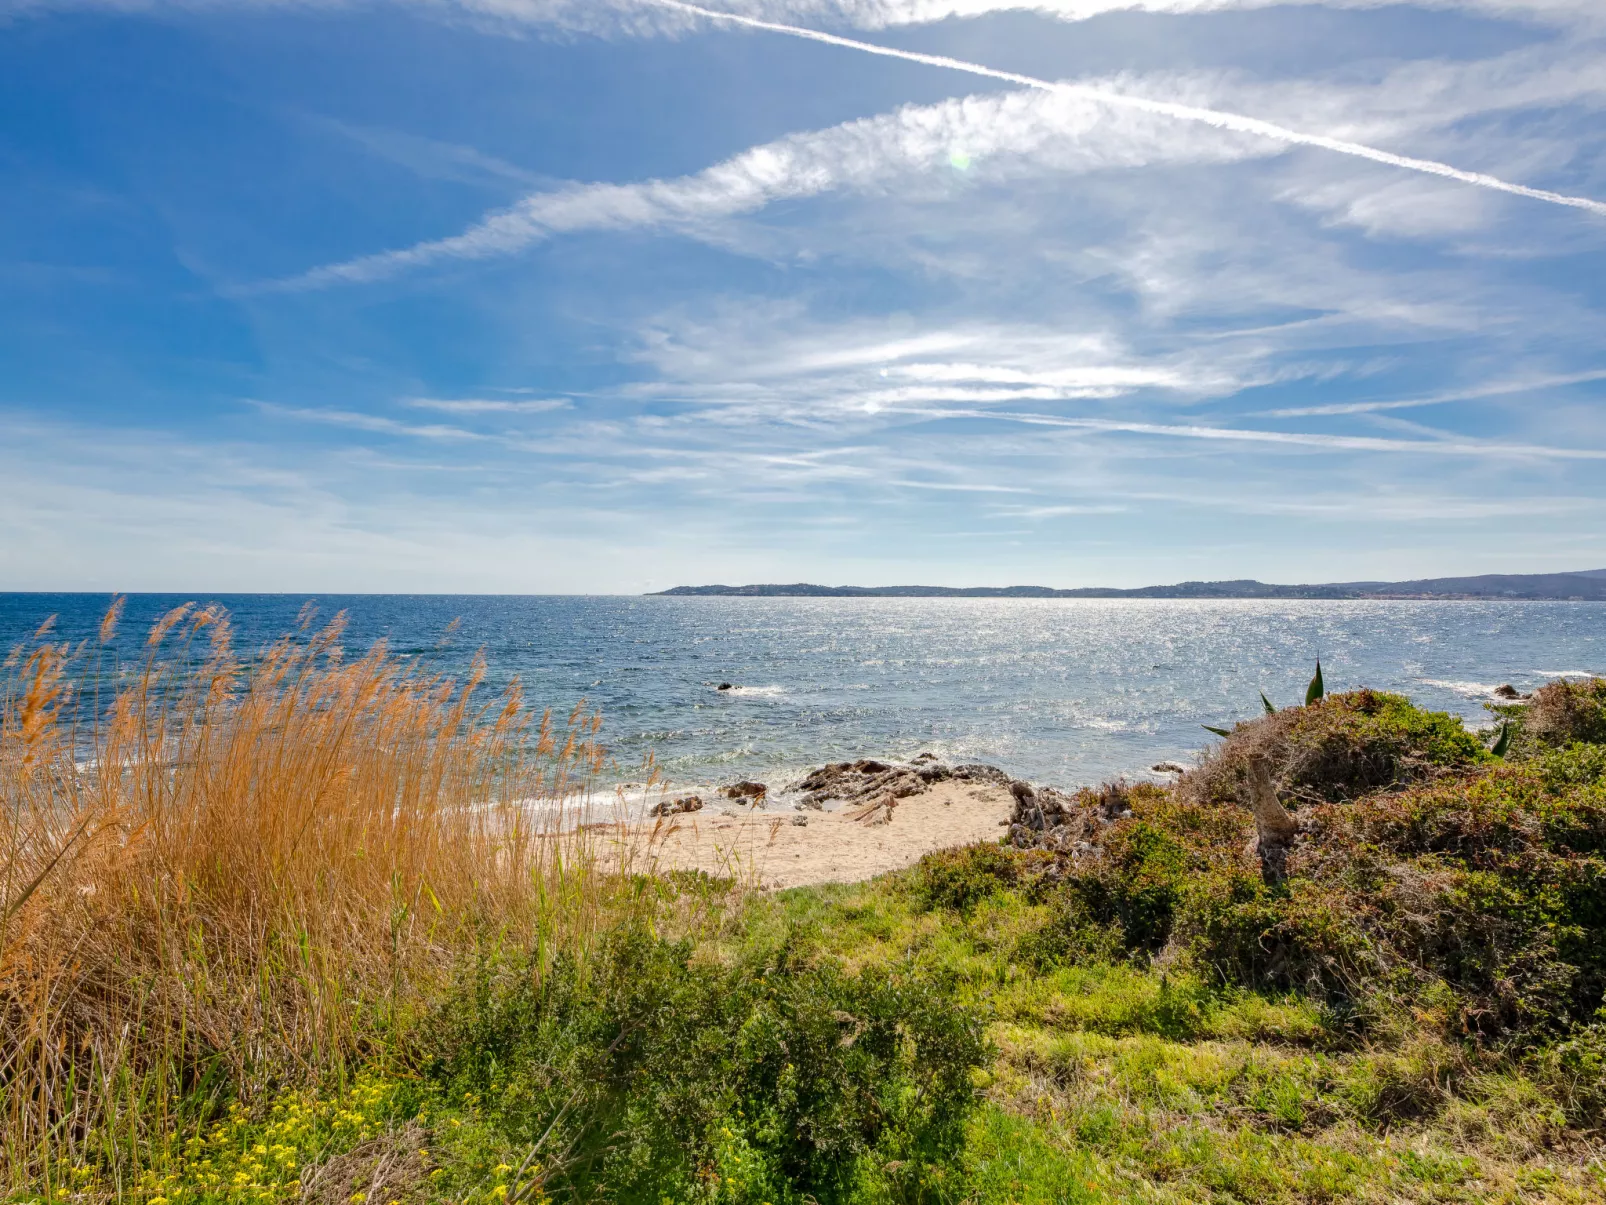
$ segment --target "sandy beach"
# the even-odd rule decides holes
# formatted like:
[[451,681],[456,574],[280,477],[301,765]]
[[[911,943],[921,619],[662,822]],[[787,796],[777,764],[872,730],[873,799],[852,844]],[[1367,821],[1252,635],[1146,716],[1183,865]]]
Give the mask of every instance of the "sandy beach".
[[834,811],[797,811],[790,808],[756,808],[744,813],[694,812],[627,829],[623,841],[639,852],[636,857],[660,870],[689,869],[741,878],[765,888],[777,889],[829,882],[856,882],[911,865],[933,850],[998,838],[1011,811],[1011,798],[1007,786],[958,781],[936,783],[924,792],[898,800],[889,820],[871,826],[851,818],[851,808]]

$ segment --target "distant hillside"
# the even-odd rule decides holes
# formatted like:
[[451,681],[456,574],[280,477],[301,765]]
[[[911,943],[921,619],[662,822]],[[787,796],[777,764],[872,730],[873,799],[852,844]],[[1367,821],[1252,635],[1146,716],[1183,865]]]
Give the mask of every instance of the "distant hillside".
[[1089,588],[1061,590],[1038,586],[956,588],[933,586],[825,586],[806,583],[778,584],[683,586],[655,593],[672,596],[829,597],[1082,598],[1119,598],[1424,599],[1493,599],[1606,601],[1606,569],[1562,573],[1431,578],[1399,582],[1358,582],[1294,585],[1279,585],[1250,580],[1191,582],[1131,589]]

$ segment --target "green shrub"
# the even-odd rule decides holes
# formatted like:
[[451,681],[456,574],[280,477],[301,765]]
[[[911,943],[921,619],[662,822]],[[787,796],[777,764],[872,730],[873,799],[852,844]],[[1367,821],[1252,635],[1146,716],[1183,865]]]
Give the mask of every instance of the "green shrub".
[[1602,1009],[1593,1023],[1578,1028],[1567,1039],[1539,1053],[1538,1060],[1549,1084],[1564,1103],[1570,1120],[1575,1124],[1596,1128],[1606,1124],[1606,1009]]
[[1198,861],[1177,834],[1148,819],[1136,818],[1113,826],[1102,840],[1102,859],[1067,880],[1067,888],[1076,898],[1073,908],[1097,924],[1117,926],[1126,950],[1151,952],[1159,950],[1169,938],[1176,906]]
[[[1072,862],[1055,919],[1022,947],[1033,966],[1106,956],[1112,927],[1129,953],[1186,949],[1207,981],[1264,990],[1306,992],[1329,1003],[1335,1017],[1353,1026],[1433,998],[1428,1013],[1444,1031],[1504,1044],[1552,1041],[1591,1018],[1606,996],[1606,794],[1601,747],[1575,743],[1519,764],[1485,762],[1461,773],[1438,772],[1408,787],[1304,807],[1285,882],[1269,887],[1253,857],[1248,810],[1148,797],[1134,803],[1134,817],[1108,826],[1097,836],[1101,859]],[[1416,713],[1415,757],[1478,754],[1468,733],[1447,733],[1430,713]],[[1385,695],[1364,699],[1346,697],[1355,714],[1397,720],[1406,713]],[[1445,738],[1440,749],[1424,733]]]
[[693,948],[634,932],[612,935],[585,967],[566,960],[544,968],[526,957],[478,966],[431,1026],[432,1077],[482,1100],[488,1117],[520,1144],[534,1144],[550,1130],[539,1156],[551,1167],[549,1186],[623,1202],[690,1199],[715,1185],[718,1201],[843,1202],[867,1176],[887,1187],[889,1162],[913,1169],[892,1177],[899,1192],[916,1192],[925,1170],[952,1158],[975,1098],[970,1076],[987,1054],[980,1025],[940,979],[885,971],[854,976],[804,959],[792,942],[731,967],[692,959]]
[[1176,922],[1206,966],[1225,979],[1258,986],[1311,990],[1354,1001],[1374,996],[1410,997],[1442,984],[1453,990],[1459,1005],[1447,1022],[1466,1032],[1500,1039],[1562,1031],[1599,1009],[1606,986],[1606,793],[1598,785],[1572,786],[1552,767],[1548,777],[1541,767],[1505,768],[1307,810],[1305,835],[1289,862],[1289,880],[1280,891],[1264,887],[1250,871],[1198,876],[1186,894]]
[[1490,709],[1508,720],[1514,726],[1508,756],[1516,761],[1542,756],[1549,750],[1561,749],[1573,744],[1606,745],[1606,679],[1591,678],[1577,681],[1557,680],[1539,687],[1526,702],[1492,705]]
[[1227,739],[1208,754],[1203,764],[1183,778],[1182,793],[1202,803],[1231,804],[1243,795],[1250,757],[1265,756],[1287,804],[1334,802],[1357,798],[1367,793],[1469,768],[1490,760],[1490,754],[1457,716],[1420,709],[1404,696],[1364,689],[1326,697],[1310,706],[1287,709],[1238,725]]
[[1218,982],[1280,992],[1301,991],[1321,999],[1349,1000],[1357,987],[1379,971],[1381,962],[1367,934],[1349,921],[1340,898],[1309,880],[1295,879],[1278,890],[1267,886],[1256,871],[1245,867],[1201,877],[1188,886],[1176,929],[1200,965]]
[[1058,889],[1045,901],[1050,909],[1048,920],[1039,928],[1026,934],[1017,942],[1015,956],[1018,961],[1040,972],[1077,964],[1112,962],[1124,957],[1126,945],[1122,928],[1118,924],[1097,919],[1078,885],[1072,884]]
[[1606,744],[1588,744],[1581,742],[1574,742],[1564,747],[1545,750],[1537,754],[1532,761],[1531,769],[1542,777],[1549,788],[1553,790],[1592,786],[1606,788]]
[[1053,866],[1054,858],[1041,851],[1017,851],[992,842],[936,851],[921,858],[912,881],[912,891],[917,904],[924,909],[945,909],[968,914],[979,903],[1006,888],[1029,884]]

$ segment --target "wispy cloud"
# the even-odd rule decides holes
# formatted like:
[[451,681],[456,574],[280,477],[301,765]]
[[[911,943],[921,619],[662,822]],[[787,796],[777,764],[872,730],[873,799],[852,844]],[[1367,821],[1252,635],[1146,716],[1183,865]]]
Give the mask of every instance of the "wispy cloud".
[[[1408,453],[1432,456],[1478,457],[1495,459],[1585,461],[1606,460],[1606,449],[1570,448],[1459,439],[1433,439],[1403,440],[1336,434],[1274,431],[1193,425],[1153,423],[987,411],[966,416],[1090,431],[1161,436],[1186,439],[1266,444],[1367,452]],[[943,417],[957,417],[949,411]]]
[[1257,417],[1300,417],[1350,415],[1420,407],[1542,391],[1606,379],[1606,369],[1572,374],[1540,376],[1523,379],[1492,382],[1481,386],[1433,394],[1415,398],[1361,401],[1274,409],[1256,412]]
[[1075,515],[1097,515],[1125,513],[1131,509],[1128,505],[1102,503],[1098,504],[1062,504],[1035,506],[996,505],[991,509],[996,513],[1016,518],[1033,519],[1057,518]]
[[412,408],[429,410],[452,414],[527,414],[544,413],[572,408],[572,403],[567,399],[505,399],[483,398],[447,399],[412,397],[403,399],[403,404]]
[[382,416],[346,410],[290,406],[266,401],[254,400],[250,403],[264,413],[278,417],[383,434],[442,441],[477,441],[488,438],[482,434],[457,427],[442,425],[417,425],[405,423]]
[[[1279,7],[1377,8],[1377,0],[726,0],[722,10],[753,19],[818,21],[835,26],[878,29],[1025,11],[1064,21],[1082,21],[1113,12],[1147,12],[1159,14],[1200,14]],[[373,5],[409,8],[494,29],[500,26],[513,30],[544,25],[575,32],[630,36],[673,34],[685,30],[687,21],[652,0],[372,0]],[[56,9],[108,9],[134,11],[229,9],[351,8],[360,0],[0,0],[0,16]],[[1414,8],[1457,12],[1559,25],[1597,25],[1604,19],[1596,0],[1411,0]]]
[[1090,85],[1051,81],[945,56],[920,53],[847,38],[804,27],[741,16],[675,0],[651,0],[670,8],[704,17],[868,53],[1004,81],[1027,87],[1220,129],[1265,138],[1290,145],[1307,146],[1549,203],[1582,209],[1599,216],[1606,216],[1606,202],[1517,184],[1484,173],[1467,171],[1445,163],[1398,154],[1352,141],[1300,131],[1246,115],[1149,98]]
[[[246,291],[287,291],[373,281],[443,261],[503,257],[559,235],[598,230],[659,229],[719,242],[729,222],[783,201],[841,192],[910,200],[1033,176],[1079,174],[1161,165],[1223,163],[1275,156],[1290,145],[1322,148],[1407,170],[1441,188],[1476,185],[1469,196],[1511,193],[1606,215],[1606,202],[1533,188],[1432,160],[1394,154],[1356,141],[1310,134],[1194,101],[1224,88],[1242,101],[1329,125],[1398,138],[1510,107],[1606,102],[1606,77],[1599,54],[1521,50],[1493,61],[1453,64],[1408,64],[1364,88],[1302,81],[1269,85],[1174,75],[1063,84],[821,34],[821,38],[1026,84],[1028,92],[984,95],[919,106],[763,143],[693,175],[623,184],[578,184],[535,193],[454,235],[334,263]],[[1427,234],[1468,228],[1489,219],[1478,207],[1393,183],[1304,179],[1275,186],[1272,193],[1379,233]],[[781,32],[812,37],[816,31],[779,25]],[[1188,103],[1156,98],[1166,92],[1191,98]]]
[[1031,490],[1024,487],[985,483],[965,483],[928,481],[897,478],[887,480],[886,484],[894,487],[926,490],[973,493],[1029,494]]
[[887,114],[793,135],[752,148],[693,175],[628,184],[579,184],[533,195],[453,236],[320,267],[261,289],[293,290],[383,279],[406,270],[454,259],[483,259],[515,253],[550,237],[584,231],[663,228],[696,234],[714,222],[757,211],[777,202],[842,190],[871,194],[888,191],[914,176],[933,176],[955,190],[975,179],[1004,179],[1025,168],[1063,173],[1137,167],[1156,162],[1221,162],[1270,153],[1272,148],[1238,136],[1183,131],[1146,113],[1112,121],[1096,102],[1075,95],[1011,94],[966,97],[930,105],[909,105]]

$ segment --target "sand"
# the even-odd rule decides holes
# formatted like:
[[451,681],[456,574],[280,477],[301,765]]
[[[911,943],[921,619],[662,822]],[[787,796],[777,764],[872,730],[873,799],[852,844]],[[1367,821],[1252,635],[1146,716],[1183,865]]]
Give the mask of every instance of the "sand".
[[[740,878],[761,887],[776,889],[832,882],[856,882],[911,865],[933,850],[997,839],[1010,815],[1012,802],[1008,787],[950,780],[936,784],[923,793],[899,800],[888,823],[868,826],[848,818],[847,812],[794,811],[791,807],[774,807],[731,815],[709,810],[673,817],[654,825],[632,827],[621,840],[639,853],[631,860],[641,869],[691,869]],[[793,824],[794,817],[806,817],[806,825]]]

